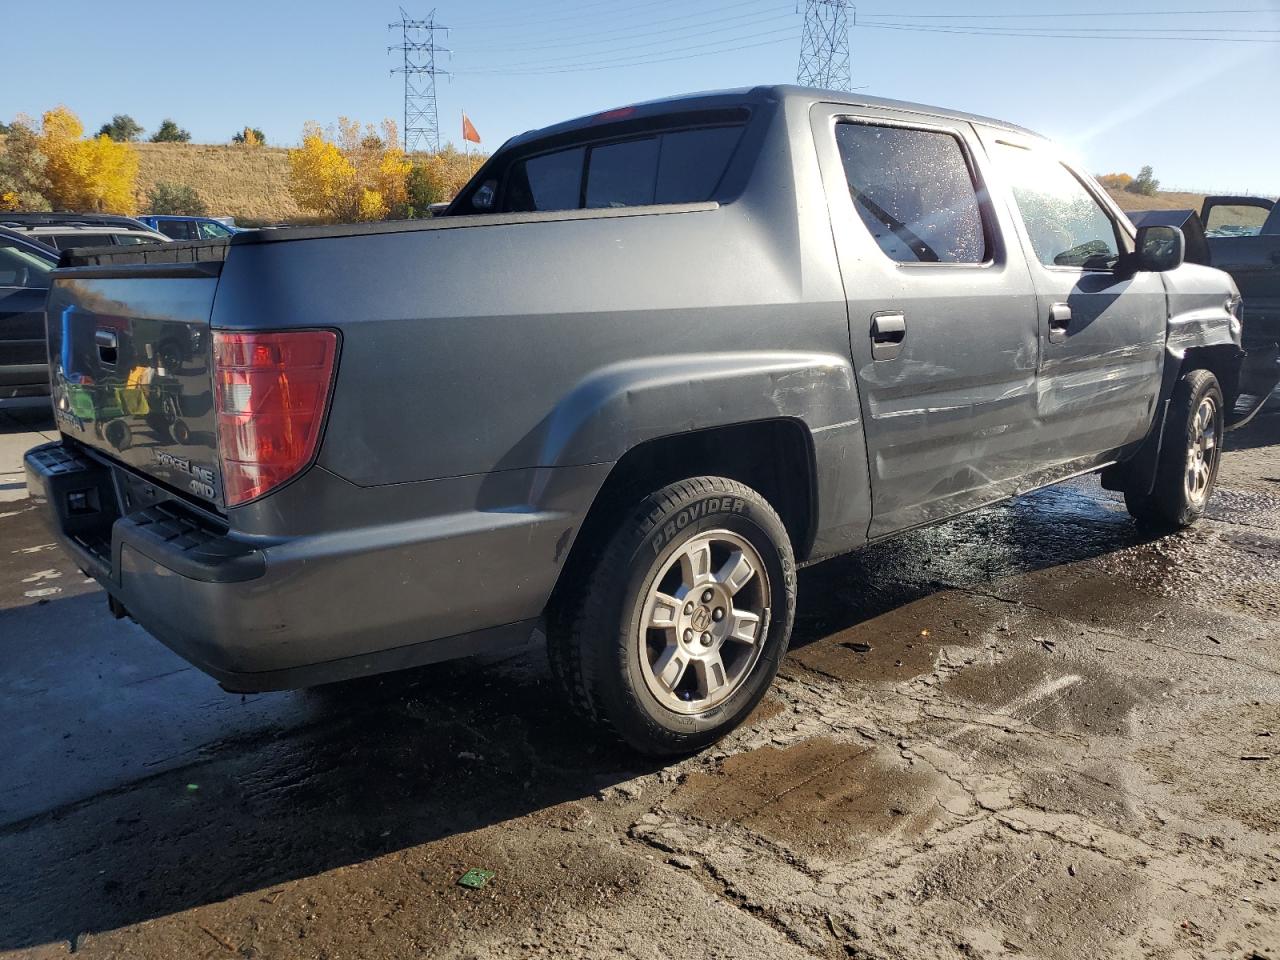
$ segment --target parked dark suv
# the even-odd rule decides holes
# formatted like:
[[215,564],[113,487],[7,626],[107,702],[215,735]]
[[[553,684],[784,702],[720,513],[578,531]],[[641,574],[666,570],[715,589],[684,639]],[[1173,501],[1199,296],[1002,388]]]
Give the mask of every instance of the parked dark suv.
[[14,231],[0,227],[0,403],[27,397],[48,396],[49,380],[45,334],[45,303],[50,283],[50,274],[58,259],[58,254],[43,244],[33,241]]

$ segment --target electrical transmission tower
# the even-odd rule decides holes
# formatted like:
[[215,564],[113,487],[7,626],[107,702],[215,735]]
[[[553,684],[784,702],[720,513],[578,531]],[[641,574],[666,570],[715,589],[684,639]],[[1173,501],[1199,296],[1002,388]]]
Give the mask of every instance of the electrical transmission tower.
[[856,23],[856,8],[847,0],[805,0],[805,21],[797,72],[797,81],[800,85],[839,90],[849,90],[851,86],[849,37],[850,13],[852,9],[852,22]]
[[436,55],[451,52],[437,45],[435,35],[438,30],[447,33],[447,28],[435,22],[435,9],[424,19],[413,19],[401,7],[402,20],[388,25],[390,30],[401,30],[402,42],[388,47],[388,52],[401,51],[403,56],[403,66],[391,70],[391,74],[402,73],[404,77],[403,141],[406,153],[422,148],[438,152],[440,144],[436,92],[436,79],[437,75],[448,76],[447,72],[436,67]]

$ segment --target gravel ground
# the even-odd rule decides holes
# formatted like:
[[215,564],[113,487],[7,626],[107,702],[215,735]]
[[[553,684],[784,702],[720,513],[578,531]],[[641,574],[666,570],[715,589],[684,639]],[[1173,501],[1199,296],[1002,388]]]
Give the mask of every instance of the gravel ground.
[[[108,618],[101,592],[54,551],[21,496],[0,505],[0,726],[8,733],[0,792],[0,955],[47,957],[436,957],[1105,958],[1280,957],[1280,417],[1270,413],[1231,440],[1211,518],[1189,532],[1149,541],[1094,480],[1074,482],[803,571],[795,642],[774,689],[748,725],[713,750],[668,767],[642,764],[567,717],[538,652],[498,662],[467,662],[305,692],[243,698],[224,694],[133,625]],[[482,890],[456,883],[473,866],[495,871]]]

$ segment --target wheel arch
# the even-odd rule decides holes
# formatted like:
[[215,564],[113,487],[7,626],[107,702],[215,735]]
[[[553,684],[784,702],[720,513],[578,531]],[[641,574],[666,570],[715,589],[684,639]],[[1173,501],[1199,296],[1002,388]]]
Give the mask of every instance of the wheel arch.
[[641,497],[672,482],[695,476],[721,476],[741,482],[760,493],[776,510],[788,533],[797,561],[810,555],[817,529],[818,469],[813,435],[805,423],[794,417],[777,417],[726,424],[654,437],[633,446],[614,464],[579,527],[547,605],[553,617],[568,583],[574,583],[601,548],[621,512],[631,508]]

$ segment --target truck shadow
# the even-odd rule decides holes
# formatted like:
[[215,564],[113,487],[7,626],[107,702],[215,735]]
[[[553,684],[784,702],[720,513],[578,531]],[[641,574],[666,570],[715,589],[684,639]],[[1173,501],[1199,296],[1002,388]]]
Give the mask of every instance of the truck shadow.
[[[282,696],[301,698],[300,719],[202,746],[178,769],[147,776],[144,769],[129,784],[0,829],[0,855],[7,866],[0,881],[0,950],[29,948],[156,918],[493,825],[597,792],[660,767],[625,752],[571,715],[537,651],[497,663],[466,661]],[[1092,487],[1078,482],[903,537],[800,573],[800,607],[793,648],[803,648],[833,633],[947,589],[1091,558],[1142,541],[1125,514]],[[60,749],[57,743],[25,743],[18,749],[47,751],[49,775],[56,776]],[[102,750],[116,750],[127,764],[130,749],[103,730]],[[165,724],[167,705],[157,702],[152,721]]]

